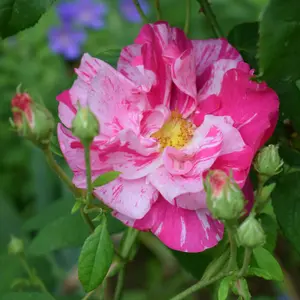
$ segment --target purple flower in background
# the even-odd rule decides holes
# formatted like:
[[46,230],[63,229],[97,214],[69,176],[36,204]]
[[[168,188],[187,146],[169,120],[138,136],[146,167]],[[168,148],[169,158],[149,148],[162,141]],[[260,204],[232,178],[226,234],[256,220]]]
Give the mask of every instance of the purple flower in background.
[[[121,12],[125,19],[126,19],[130,22],[135,23],[140,23],[142,20],[132,0],[119,0]],[[143,11],[146,13],[149,11],[149,5],[147,0],[140,0],[139,2]]]
[[57,11],[60,18],[63,22],[71,23],[75,23],[89,27],[94,29],[98,29],[103,28],[105,24],[104,19],[105,14],[106,16],[107,10],[107,6],[103,3],[98,2],[98,3],[93,0],[74,0],[76,1],[62,3],[57,6]]
[[86,38],[86,35],[84,31],[80,29],[69,26],[69,25],[64,24],[60,27],[51,28],[48,35],[50,48],[54,53],[61,54],[66,58],[71,60],[79,57],[81,53],[81,46],[84,42]]

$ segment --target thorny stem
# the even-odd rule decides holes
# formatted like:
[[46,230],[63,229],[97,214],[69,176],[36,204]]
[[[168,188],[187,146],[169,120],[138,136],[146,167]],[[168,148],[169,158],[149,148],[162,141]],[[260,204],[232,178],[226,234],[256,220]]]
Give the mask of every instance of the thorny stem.
[[187,36],[188,34],[190,25],[190,21],[191,5],[191,0],[186,0],[186,13],[185,22],[184,31]]
[[204,14],[208,20],[211,25],[212,29],[214,33],[217,38],[224,37],[224,33],[223,33],[221,28],[218,23],[214,14],[208,1],[209,0],[198,0],[198,1],[200,4]]
[[75,196],[77,198],[81,197],[81,195],[80,190],[75,187],[71,180],[64,171],[57,163],[54,158],[49,146],[48,148],[43,149],[47,162],[52,169],[59,177],[68,187]]
[[252,253],[252,249],[250,248],[245,248],[244,258],[242,267],[239,272],[238,276],[241,277],[243,277],[247,273],[249,265],[250,265]]
[[169,300],[180,300],[184,299],[193,293],[205,287],[210,285],[219,280],[231,274],[227,273],[221,273],[216,276],[208,280],[204,280],[200,281],[187,289]]
[[81,206],[80,211],[81,215],[84,220],[89,227],[91,232],[93,232],[95,229],[95,227],[92,221],[87,213],[85,213],[83,208]]
[[27,273],[33,285],[38,286],[42,292],[49,294],[50,294],[46,287],[42,281],[35,273],[30,267],[27,262],[25,257],[22,253],[20,256],[20,260],[22,265],[24,269]]
[[237,244],[235,238],[235,234],[236,228],[235,230],[235,225],[231,224],[227,224],[228,238],[229,238],[230,246],[230,256],[228,265],[227,270],[229,272],[233,270],[237,267]]
[[157,20],[161,20],[161,15],[160,4],[160,0],[155,0],[155,8],[156,10]]
[[149,23],[149,21],[147,17],[143,11],[140,4],[138,0],[132,0],[140,16],[144,22],[145,23]]
[[[133,246],[135,242],[138,235],[139,231],[133,228],[128,228],[127,232],[125,234],[124,240],[122,244],[121,245],[121,249],[120,254],[125,261],[129,259],[131,252]],[[125,272],[124,265],[120,270],[118,275],[116,291],[115,290],[114,300],[120,300],[122,295],[122,290],[124,283]]]
[[118,274],[117,283],[115,291],[114,300],[118,300],[121,299],[122,291],[124,283],[125,271],[125,270],[123,267],[119,272]]

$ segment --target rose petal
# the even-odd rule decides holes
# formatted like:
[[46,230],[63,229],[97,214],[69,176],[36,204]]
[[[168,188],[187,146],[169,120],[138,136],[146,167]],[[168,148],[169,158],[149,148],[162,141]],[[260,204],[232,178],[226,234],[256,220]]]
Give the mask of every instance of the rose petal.
[[157,200],[158,196],[158,192],[151,184],[147,183],[144,178],[133,180],[127,180],[119,177],[115,180],[101,187],[95,189],[94,194],[106,204],[120,213],[125,215],[131,218],[138,219],[143,218],[150,209],[153,203]]
[[134,227],[140,230],[150,230],[165,244],[172,249],[185,252],[201,252],[216,245],[221,239],[223,235],[223,226],[220,222],[213,220],[206,209],[194,211],[184,209],[171,205],[161,197],[152,207],[142,220],[137,220],[131,219],[123,215],[116,213],[114,215],[126,224]]

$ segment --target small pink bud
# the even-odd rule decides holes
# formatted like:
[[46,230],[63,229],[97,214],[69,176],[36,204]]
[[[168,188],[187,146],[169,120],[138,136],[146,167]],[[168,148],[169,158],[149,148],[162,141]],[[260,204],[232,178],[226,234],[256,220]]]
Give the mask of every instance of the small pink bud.
[[30,140],[37,145],[44,148],[49,145],[55,125],[54,119],[51,113],[44,106],[33,101],[29,94],[17,91],[16,95],[13,98],[11,103],[12,107],[13,119],[13,125],[17,130],[20,135]]
[[12,105],[13,119],[15,126],[19,129],[21,129],[24,125],[24,120],[28,124],[32,124],[32,110],[31,106],[32,104],[32,100],[28,93],[17,93],[13,98],[11,104]]
[[239,187],[230,176],[229,176],[224,172],[220,170],[211,170],[208,174],[204,183],[206,194],[206,200],[207,206],[214,218],[222,220],[231,220],[236,219],[240,217],[243,211],[245,202],[243,193]]

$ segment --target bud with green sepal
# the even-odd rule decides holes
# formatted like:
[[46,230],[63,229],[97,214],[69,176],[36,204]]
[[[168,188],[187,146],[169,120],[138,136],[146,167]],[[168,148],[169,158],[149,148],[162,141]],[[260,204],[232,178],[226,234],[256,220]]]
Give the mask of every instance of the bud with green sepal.
[[237,183],[233,180],[232,176],[229,176],[224,172],[220,170],[213,170],[208,173],[204,183],[204,187],[206,192],[206,200],[207,206],[210,211],[215,219],[227,221],[235,220],[239,218],[242,214],[244,209],[245,201],[244,195]]
[[239,227],[237,231],[237,237],[240,245],[244,247],[251,248],[251,249],[264,245],[266,241],[266,237],[264,231],[260,222],[256,219],[254,214],[250,214],[243,222]]
[[269,178],[275,175],[276,175],[282,171],[282,167],[284,163],[282,159],[280,157],[278,149],[278,145],[270,145],[266,147],[265,147],[259,151],[254,163],[254,166],[258,173],[262,175],[264,177],[265,181]]
[[276,183],[271,183],[270,185],[264,186],[256,192],[255,201],[255,208],[256,212],[260,212],[265,206],[268,202],[270,200],[271,194],[275,188],[276,187]]
[[21,239],[14,237],[16,236],[11,236],[11,239],[8,245],[8,252],[9,254],[18,255],[23,253],[24,251],[24,244],[22,240]]
[[79,138],[83,145],[90,145],[95,137],[100,134],[99,133],[99,125],[98,121],[96,117],[89,108],[90,107],[79,107],[78,111],[72,122],[72,131],[74,135],[75,136]]
[[17,131],[20,135],[32,141],[32,142],[40,147],[44,148],[48,146],[52,137],[53,132],[55,127],[55,122],[53,117],[51,113],[42,105],[33,101],[31,97],[28,93],[22,92],[18,86],[17,91],[12,100],[11,104],[12,106],[13,120],[11,121],[12,125]]

